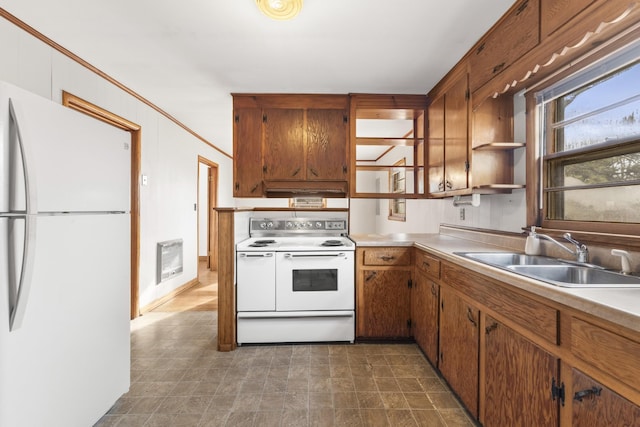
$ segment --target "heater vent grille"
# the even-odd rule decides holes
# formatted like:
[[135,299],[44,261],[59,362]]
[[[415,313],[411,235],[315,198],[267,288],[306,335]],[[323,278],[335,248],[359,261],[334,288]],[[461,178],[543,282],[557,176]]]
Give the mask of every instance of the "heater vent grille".
[[183,272],[183,239],[176,239],[174,240],[159,242],[157,245],[157,284],[158,284],[174,276]]

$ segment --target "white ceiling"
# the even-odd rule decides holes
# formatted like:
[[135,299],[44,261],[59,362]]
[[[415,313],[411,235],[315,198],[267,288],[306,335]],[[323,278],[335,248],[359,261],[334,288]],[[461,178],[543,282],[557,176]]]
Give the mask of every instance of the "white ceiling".
[[293,21],[277,22],[262,15],[251,0],[0,0],[1,7],[168,112],[198,134],[228,153],[232,152],[231,92],[320,93],[427,93],[512,4],[513,0],[305,0],[302,12]]

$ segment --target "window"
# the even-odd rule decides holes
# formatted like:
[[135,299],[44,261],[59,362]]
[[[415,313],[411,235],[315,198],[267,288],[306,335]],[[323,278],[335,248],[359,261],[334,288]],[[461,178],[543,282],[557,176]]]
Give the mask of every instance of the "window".
[[[406,171],[404,167],[406,164],[406,158],[403,158],[393,164],[394,168],[389,171],[389,186],[391,193],[402,194],[406,193]],[[406,199],[402,198],[403,199],[389,199],[389,215],[387,219],[399,221],[406,221]]]
[[543,170],[541,174],[541,202],[543,210],[542,226],[550,226],[549,222],[560,221],[562,225],[569,228],[578,223],[603,224],[619,224],[640,223],[640,44],[636,44],[536,94],[543,141],[541,154]]

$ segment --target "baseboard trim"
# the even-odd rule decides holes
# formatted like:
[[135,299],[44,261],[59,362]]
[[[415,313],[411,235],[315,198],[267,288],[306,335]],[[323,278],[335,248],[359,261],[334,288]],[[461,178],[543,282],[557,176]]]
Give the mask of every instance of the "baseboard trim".
[[140,309],[140,313],[144,314],[149,312],[170,300],[179,294],[191,288],[199,283],[198,279],[197,277],[175,289],[162,297],[148,304]]

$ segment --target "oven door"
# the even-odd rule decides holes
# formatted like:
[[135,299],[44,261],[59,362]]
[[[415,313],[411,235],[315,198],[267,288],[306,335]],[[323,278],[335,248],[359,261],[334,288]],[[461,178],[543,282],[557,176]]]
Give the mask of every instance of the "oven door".
[[237,281],[236,289],[237,293],[236,302],[238,312],[249,311],[275,311],[275,275],[276,273],[274,252],[237,252],[237,265],[236,269]]
[[354,310],[354,251],[318,251],[316,252],[276,252],[276,311],[339,310]]

